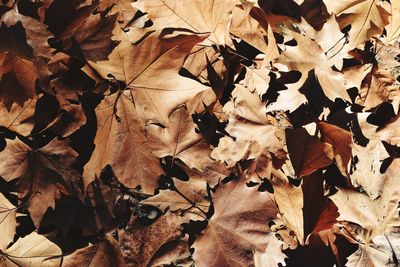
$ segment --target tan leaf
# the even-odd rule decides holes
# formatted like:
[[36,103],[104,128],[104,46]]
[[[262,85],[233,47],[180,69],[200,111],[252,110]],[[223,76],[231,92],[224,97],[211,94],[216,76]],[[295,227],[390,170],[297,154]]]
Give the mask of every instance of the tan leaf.
[[334,15],[331,15],[323,26],[321,30],[316,32],[315,39],[316,41],[324,52],[325,52],[328,59],[330,65],[334,65],[340,70],[342,69],[343,61],[343,57],[348,57],[346,54],[347,51],[345,47],[346,45],[346,39],[344,34],[342,33]]
[[108,54],[113,50],[115,44],[111,38],[114,26],[117,16],[115,15],[109,15],[105,17],[99,14],[91,15],[83,21],[79,26],[75,25],[74,31],[68,34],[72,34],[79,45],[83,53],[87,59],[91,61],[95,61],[107,59]]
[[366,194],[346,189],[341,189],[334,195],[330,197],[338,208],[340,215],[338,220],[343,220],[357,224],[363,228],[365,231],[360,233],[360,239],[367,243],[378,236],[388,235],[396,228],[400,226],[400,219],[398,211],[398,201],[400,198],[400,191],[397,185],[399,180],[396,171],[399,164],[399,160],[395,159],[386,172],[384,181],[379,198],[373,199]]
[[353,185],[357,187],[361,186],[365,192],[373,199],[377,199],[382,192],[382,189],[385,185],[387,174],[380,172],[380,168],[383,160],[389,156],[385,148],[380,140],[372,139],[366,147],[361,146],[356,144],[352,144],[352,155],[357,161],[354,165],[350,170],[350,178]]
[[35,231],[23,238],[19,238],[12,246],[0,252],[0,260],[5,264],[2,266],[9,267],[19,267],[40,266],[53,267],[60,266],[62,259],[62,252],[60,248],[55,244],[42,235],[37,234]]
[[358,250],[348,257],[346,266],[350,267],[373,266],[387,266],[396,267],[398,264],[398,260],[400,248],[400,232],[398,227],[389,235],[381,236],[377,237],[370,242],[368,246],[360,243]]
[[201,134],[195,132],[196,127],[186,107],[187,106],[179,106],[169,116],[168,124],[160,126],[155,124],[149,124],[146,128],[150,144],[151,154],[159,158],[170,156],[174,159],[181,159],[185,164],[191,168],[195,168],[201,171],[213,162],[210,156],[211,151],[208,144]]
[[397,39],[400,37],[400,2],[398,1],[391,1],[390,9],[390,13],[389,22],[385,27],[386,31],[386,35],[385,42],[388,43],[392,43]]
[[[330,100],[335,101],[335,98],[339,97],[350,102],[351,100],[345,89],[343,74],[337,71],[335,71],[331,68],[332,62],[327,56],[318,43],[307,36],[291,31],[287,31],[287,34],[293,38],[297,42],[297,46],[285,46],[285,49],[275,64],[283,64],[290,70],[296,70],[302,72],[303,84],[310,70],[311,71],[313,68],[317,79],[322,88],[324,93]],[[298,82],[299,86],[303,85]]]
[[304,243],[304,236],[303,213],[303,192],[301,186],[297,187],[289,183],[289,182],[286,176],[282,171],[278,170],[274,170],[272,173],[271,183],[272,183],[274,191],[274,197],[278,206],[280,214],[281,213],[287,227],[294,232],[300,244],[303,245]]
[[[267,54],[271,48],[270,46],[276,45],[274,39],[270,40],[268,36],[268,28],[269,26],[266,17],[263,17],[264,21],[258,21],[257,19],[261,20],[263,18],[260,16],[255,18],[251,16],[240,6],[237,6],[232,9],[232,20],[230,26],[230,32],[234,35],[240,38],[251,45],[256,48],[261,52]],[[258,10],[257,14],[262,13],[262,11]]]
[[265,155],[266,151],[273,153],[280,153],[282,146],[276,135],[274,126],[270,125],[263,125],[254,123],[247,121],[243,121],[233,118],[228,126],[228,133],[236,139],[234,140],[230,137],[223,137],[220,141],[218,146],[212,152],[212,157],[217,160],[227,163],[228,167],[233,167],[235,163],[243,159],[256,159],[262,155]]
[[150,261],[149,266],[155,267],[162,266],[172,265],[191,266],[193,263],[187,242],[187,241],[182,238],[177,240],[172,241],[166,244],[163,249],[158,252],[156,257],[155,257]]
[[343,28],[348,25],[351,25],[351,29],[349,33],[349,43],[348,50],[355,48],[366,41],[370,38],[381,34],[387,22],[387,14],[380,4],[379,0],[362,0],[357,2],[349,1],[329,1],[325,0],[324,2],[327,7],[329,12],[337,15],[340,26]]
[[38,57],[51,58],[54,49],[49,46],[48,41],[49,38],[54,38],[51,32],[47,29],[47,25],[46,25],[31,17],[22,15],[21,13],[18,13],[16,7],[6,13],[1,17],[2,22],[8,27],[21,23],[25,32],[26,36],[26,41],[29,46],[32,47],[34,57]]
[[229,34],[229,29],[230,13],[237,1],[233,0],[218,0],[214,1],[210,0],[203,1],[201,0],[186,0],[178,3],[174,0],[157,0],[151,2],[140,0],[134,5],[140,10],[148,13],[151,20],[157,25],[164,27],[185,28],[198,33],[210,33],[210,37],[208,39],[215,44],[224,44],[226,39]]
[[7,107],[2,103],[0,103],[0,114],[7,114],[0,117],[0,125],[5,127],[12,131],[25,136],[29,136],[34,126],[33,121],[33,117],[36,105],[36,101],[37,101],[36,97],[26,101],[21,107],[17,103],[13,103],[10,110],[7,110]]
[[213,216],[209,221],[206,230],[198,237],[193,245],[195,251],[193,256],[196,266],[250,266],[254,265],[254,255],[255,251],[264,252],[267,248],[269,240],[268,234],[270,229],[266,223],[277,215],[278,211],[272,198],[268,193],[257,191],[257,187],[249,188],[240,180],[235,180],[225,184],[221,184],[212,196],[215,211]]
[[195,44],[202,41],[207,35],[200,35],[188,34],[187,32],[171,34],[167,31],[151,34],[138,44],[134,45],[124,38],[109,56],[108,61],[98,61],[96,64],[90,63],[104,78],[110,79],[110,74],[118,80],[123,81],[131,92],[138,113],[145,123],[152,122],[159,122],[166,124],[169,114],[179,105],[184,103],[204,90],[211,89],[191,79],[179,75],[178,73],[182,66],[185,58]]
[[[199,210],[200,208],[203,213],[207,213],[210,205],[210,203],[207,199],[207,192],[206,181],[198,179],[191,178],[189,181],[185,182],[172,177],[174,184],[173,188],[165,190],[162,190],[156,195],[146,199],[140,203],[147,204],[158,207],[164,212],[168,209],[173,212],[178,211],[185,212],[185,218],[192,219],[192,220],[199,219],[199,217],[196,213],[201,213]],[[201,215],[200,219],[202,219]]]
[[120,250],[119,243],[109,234],[107,234],[105,238],[101,243],[97,244],[90,245],[86,247],[77,250],[73,253],[64,257],[63,256],[62,267],[72,267],[76,266],[91,267],[106,267],[110,266],[121,267],[125,266],[124,260],[122,254]]
[[282,241],[277,239],[276,236],[271,233],[269,234],[268,235],[268,242],[267,247],[264,252],[262,252],[256,251],[254,256],[255,258],[255,266],[258,267],[272,267],[279,266],[279,264],[285,266],[285,258],[287,258],[286,253],[285,255],[282,251],[283,243]]
[[103,99],[103,100],[96,109],[97,121],[97,131],[95,139],[95,149],[88,163],[85,165],[83,175],[85,188],[94,180],[100,176],[102,169],[108,165],[111,165],[117,177],[125,186],[133,188],[140,185],[143,191],[152,194],[157,187],[157,179],[163,172],[159,163],[158,159],[151,155],[144,130],[145,124],[138,115],[135,105],[135,101],[132,97],[129,91],[115,93]]
[[16,207],[10,203],[4,195],[0,193],[0,230],[2,234],[2,238],[0,240],[0,251],[5,249],[13,240],[14,236],[16,232],[17,223],[16,220]]

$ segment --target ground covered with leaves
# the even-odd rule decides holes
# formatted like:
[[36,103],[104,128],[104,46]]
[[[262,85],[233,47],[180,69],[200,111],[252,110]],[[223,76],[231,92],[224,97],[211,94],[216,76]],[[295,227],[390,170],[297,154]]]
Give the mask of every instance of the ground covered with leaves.
[[0,6],[0,266],[202,266],[206,267],[243,266],[360,266],[398,266],[400,258],[400,153],[399,114],[400,0],[362,0],[175,0],[1,0]]

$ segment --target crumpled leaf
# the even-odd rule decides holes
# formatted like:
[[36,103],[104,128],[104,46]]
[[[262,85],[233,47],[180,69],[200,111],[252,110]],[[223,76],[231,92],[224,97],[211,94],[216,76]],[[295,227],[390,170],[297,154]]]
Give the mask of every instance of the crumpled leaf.
[[134,265],[135,266],[148,266],[149,262],[157,260],[157,252],[162,252],[165,248],[164,246],[170,241],[178,239],[181,234],[181,225],[184,221],[184,218],[173,214],[167,214],[159,218],[150,226],[145,226],[141,225],[137,218],[133,217],[131,219],[129,227],[126,231],[120,233],[119,238],[122,247],[122,251],[125,261],[128,266]]

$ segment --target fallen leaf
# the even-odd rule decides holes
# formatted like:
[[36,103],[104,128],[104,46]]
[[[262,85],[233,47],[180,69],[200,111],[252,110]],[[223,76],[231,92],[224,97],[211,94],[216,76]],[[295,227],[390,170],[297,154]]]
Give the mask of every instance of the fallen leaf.
[[[235,180],[225,184],[221,184],[212,196],[213,205],[215,210],[213,216],[209,221],[206,230],[198,237],[193,245],[195,251],[193,257],[197,266],[249,266],[254,265],[254,254],[256,251],[263,252],[267,248],[269,240],[268,236],[269,228],[267,224],[268,220],[274,219],[278,212],[277,208],[271,195],[264,192],[258,192],[255,187],[249,188],[239,180]],[[203,255],[209,255],[205,258]]]
[[19,238],[12,246],[0,252],[0,259],[6,267],[29,266],[44,266],[48,267],[53,266],[60,266],[62,259],[62,252],[60,248],[55,244],[42,235],[37,234],[35,231],[23,238]]

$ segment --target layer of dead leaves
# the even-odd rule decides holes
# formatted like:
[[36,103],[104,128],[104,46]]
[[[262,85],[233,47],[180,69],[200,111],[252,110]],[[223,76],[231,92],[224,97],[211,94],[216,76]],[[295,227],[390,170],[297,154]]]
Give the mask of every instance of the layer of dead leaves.
[[400,141],[399,136],[400,0],[258,0],[40,0],[2,0],[0,7],[0,266],[288,266],[398,266],[400,258]]

